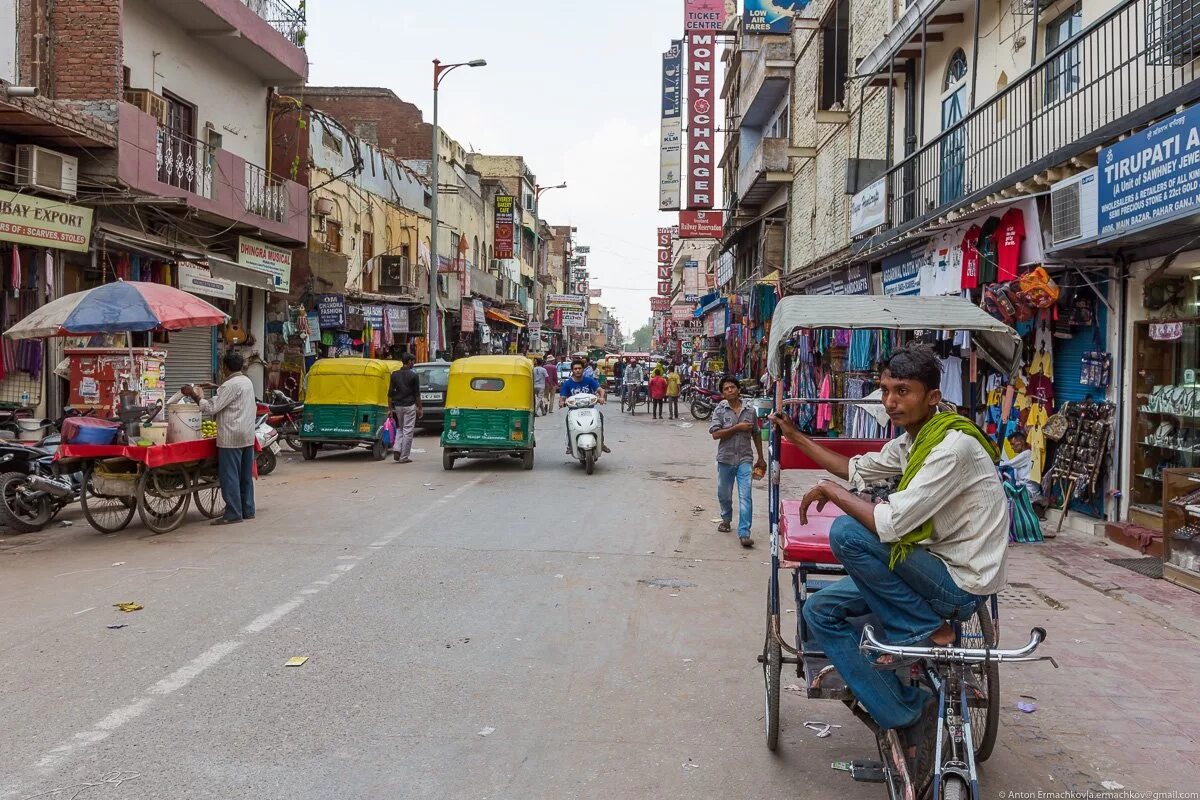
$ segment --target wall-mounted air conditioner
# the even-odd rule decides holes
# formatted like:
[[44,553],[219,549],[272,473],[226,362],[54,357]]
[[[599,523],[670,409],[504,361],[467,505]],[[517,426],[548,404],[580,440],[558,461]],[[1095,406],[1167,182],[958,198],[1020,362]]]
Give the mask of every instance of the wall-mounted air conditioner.
[[168,105],[164,97],[146,89],[135,89],[131,88],[125,90],[125,101],[158,120],[161,125],[167,125],[168,115]]
[[1097,237],[1097,201],[1097,168],[1093,167],[1055,184],[1051,188],[1050,202],[1051,214],[1051,239],[1053,246],[1057,247],[1078,240],[1084,241]]
[[78,158],[33,145],[17,145],[16,156],[15,184],[21,186],[68,198],[73,198],[77,195],[78,177]]

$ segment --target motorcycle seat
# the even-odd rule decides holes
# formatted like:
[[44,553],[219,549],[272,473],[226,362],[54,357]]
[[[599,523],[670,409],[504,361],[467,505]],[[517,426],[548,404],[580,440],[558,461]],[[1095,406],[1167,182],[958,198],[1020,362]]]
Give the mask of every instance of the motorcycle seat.
[[801,501],[797,500],[781,500],[780,528],[781,542],[784,561],[835,565],[840,563],[830,547],[829,534],[834,521],[845,513],[830,503],[821,511],[817,511],[816,506],[810,506],[808,513],[808,525],[803,525],[800,521],[800,513]]
[[291,402],[282,404],[266,405],[269,413],[273,415],[279,415],[292,413],[303,409],[304,404],[297,402]]

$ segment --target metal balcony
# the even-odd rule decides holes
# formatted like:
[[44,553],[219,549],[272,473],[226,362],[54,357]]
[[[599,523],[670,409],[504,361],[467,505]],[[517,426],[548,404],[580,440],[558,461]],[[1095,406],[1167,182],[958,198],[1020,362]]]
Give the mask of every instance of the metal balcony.
[[245,167],[245,187],[244,202],[247,211],[258,216],[280,223],[286,220],[288,212],[288,189],[285,181],[269,173],[262,167],[246,162]]
[[284,0],[243,0],[244,4],[291,42],[300,47],[304,47],[306,19],[305,15],[302,11],[292,7]]
[[1114,8],[1041,60],[1037,65],[887,172],[888,220],[883,232],[859,244],[858,251],[882,244],[930,220],[980,200],[1091,150],[1124,132],[1147,123],[1200,96],[1196,59],[1200,56],[1200,0],[1130,0]]
[[195,138],[164,127],[159,126],[157,136],[156,154],[157,179],[162,183],[208,199],[213,198],[213,178],[216,162],[215,149]]

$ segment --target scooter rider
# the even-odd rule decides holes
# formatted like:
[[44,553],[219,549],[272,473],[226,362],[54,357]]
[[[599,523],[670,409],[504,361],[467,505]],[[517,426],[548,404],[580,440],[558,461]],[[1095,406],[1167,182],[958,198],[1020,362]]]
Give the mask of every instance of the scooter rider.
[[[585,362],[581,359],[577,359],[572,362],[570,377],[565,380],[560,389],[560,395],[559,408],[565,407],[567,397],[579,394],[597,394],[599,404],[605,404],[605,391],[597,379],[593,377],[584,377]],[[571,455],[569,426],[567,432],[567,455]],[[603,417],[601,413],[601,440],[603,443]],[[610,452],[606,445],[602,444],[602,452]]]

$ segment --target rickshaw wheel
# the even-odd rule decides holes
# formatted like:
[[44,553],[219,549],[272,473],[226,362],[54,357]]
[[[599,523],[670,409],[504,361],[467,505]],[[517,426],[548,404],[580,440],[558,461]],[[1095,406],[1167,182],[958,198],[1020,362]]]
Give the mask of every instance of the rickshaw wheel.
[[301,451],[303,460],[308,461],[315,460],[319,446],[317,443],[307,442],[302,442],[302,446]]
[[442,461],[443,469],[447,471],[453,470],[455,459],[448,449],[443,449],[442,456]]
[[377,437],[372,446],[372,458],[376,461],[382,461],[386,456],[386,448],[382,439]]
[[159,492],[187,488],[189,484],[187,473],[181,470],[162,470],[146,469],[138,480],[138,512],[144,525],[155,533],[167,533],[179,527],[185,516],[193,493],[188,492],[177,495],[166,495]]
[[102,533],[115,533],[127,527],[136,512],[137,505],[132,497],[100,495],[95,492],[92,485],[93,469],[89,466],[85,470],[81,503],[85,517],[92,528]]
[[772,620],[768,606],[767,624],[762,662],[764,679],[765,707],[764,723],[768,749],[774,752],[777,748],[780,726],[780,683],[782,668],[782,649],[780,643],[772,633]]
[[534,450],[528,450],[523,453],[521,458],[523,470],[532,470],[534,467]]
[[[997,738],[999,722],[1000,684],[998,663],[993,662],[985,665],[973,665],[969,672],[971,686],[980,696],[972,697],[972,691],[968,690],[968,710],[976,761],[981,763],[991,756]],[[996,647],[998,643],[989,605],[983,602],[976,610],[975,616],[961,625],[961,646],[971,648]]]
[[193,495],[196,507],[204,518],[213,519],[223,515],[225,508],[223,496],[219,487],[196,490]]

